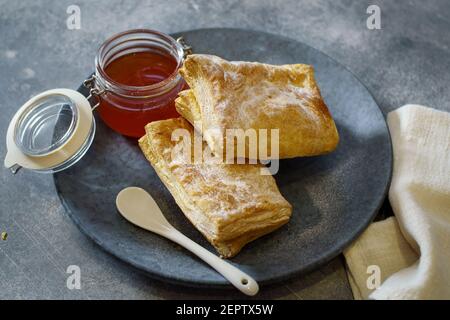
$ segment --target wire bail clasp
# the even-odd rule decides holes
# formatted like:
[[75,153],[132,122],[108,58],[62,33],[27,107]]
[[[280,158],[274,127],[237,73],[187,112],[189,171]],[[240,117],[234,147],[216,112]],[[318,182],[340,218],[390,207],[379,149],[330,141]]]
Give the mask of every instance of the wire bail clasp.
[[[97,79],[95,75],[92,75],[91,77],[83,81],[83,86],[89,89],[89,95],[87,98],[92,107],[92,111],[93,111],[99,106],[100,102],[100,98],[99,98],[106,90],[102,88],[98,88],[96,84],[98,84]],[[94,102],[96,104],[91,103],[91,99],[95,99]]]
[[182,48],[184,53],[183,55],[183,59],[184,59],[189,55],[193,53],[192,46],[188,45],[182,35],[175,40],[182,46]]

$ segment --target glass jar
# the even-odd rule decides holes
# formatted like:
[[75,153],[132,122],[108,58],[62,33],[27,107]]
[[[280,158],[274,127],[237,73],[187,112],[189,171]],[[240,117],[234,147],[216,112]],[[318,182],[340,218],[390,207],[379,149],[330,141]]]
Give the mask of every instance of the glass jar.
[[[96,127],[93,110],[97,109],[102,120],[115,131],[130,137],[141,137],[144,133],[146,124],[152,121],[177,117],[174,101],[179,91],[184,89],[185,83],[178,73],[185,55],[191,53],[191,48],[185,44],[182,38],[176,40],[169,36],[156,31],[140,29],[127,31],[116,35],[107,40],[100,48],[95,60],[95,74],[83,83],[89,89],[90,95],[86,97],[77,91],[62,88],[45,91],[32,98],[20,107],[10,122],[7,132],[7,152],[3,164],[15,174],[22,167],[38,172],[57,172],[68,168],[80,160],[90,147],[94,138]],[[140,60],[140,66],[145,68],[144,76],[155,76],[150,84],[146,83],[144,85],[121,82],[108,74],[108,66],[112,66],[119,59],[129,57],[133,59],[143,54],[157,59],[156,68],[146,60]],[[126,65],[122,70],[130,71]],[[163,61],[170,61],[165,67]],[[115,75],[121,75],[121,69]]]
[[[177,71],[182,65],[184,54],[183,45],[168,35],[153,30],[137,29],[120,33],[110,38],[103,43],[98,52],[95,61],[95,87],[100,94],[98,112],[103,121],[112,129],[124,135],[137,138],[143,136],[145,132],[144,128],[146,124],[152,121],[173,118],[179,116],[175,109],[174,101],[179,91],[184,89],[185,83]],[[155,69],[160,80],[148,85],[129,85],[115,79],[108,72],[108,66],[127,55],[135,55],[141,53],[149,53],[158,58],[159,69]],[[164,70],[164,62],[174,63],[169,67],[174,70]],[[161,75],[161,70],[167,72]]]

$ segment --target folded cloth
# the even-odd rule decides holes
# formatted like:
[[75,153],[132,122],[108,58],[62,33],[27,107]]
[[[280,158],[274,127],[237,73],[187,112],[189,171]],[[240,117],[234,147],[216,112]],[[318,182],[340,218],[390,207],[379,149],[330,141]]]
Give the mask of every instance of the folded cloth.
[[[355,298],[388,299],[450,299],[450,114],[417,105],[406,105],[388,114],[388,123],[393,145],[394,160],[393,175],[389,193],[389,198],[395,217],[374,223],[350,246],[344,252],[348,269],[349,278]],[[373,279],[376,275],[373,266],[379,270],[381,286],[372,290]]]
[[[354,298],[358,300],[367,299],[374,290],[375,281],[382,283],[389,276],[403,269],[408,267],[418,260],[419,255],[411,247],[405,239],[401,232],[395,217],[390,217],[385,220],[373,223],[366,230],[352,245],[345,250],[344,253],[346,260],[348,277],[353,292]],[[377,280],[373,277],[381,277]],[[379,270],[374,270],[374,266]]]

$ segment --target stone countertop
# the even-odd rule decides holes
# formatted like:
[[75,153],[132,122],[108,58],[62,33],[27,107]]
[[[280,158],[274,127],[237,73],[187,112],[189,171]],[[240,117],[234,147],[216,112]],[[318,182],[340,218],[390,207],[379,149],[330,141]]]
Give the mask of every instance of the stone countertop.
[[[152,28],[168,33],[192,29],[212,27],[230,27],[260,30],[293,38],[321,50],[347,67],[365,84],[378,102],[384,114],[406,103],[415,103],[450,111],[450,3],[446,0],[426,1],[361,1],[335,0],[306,1],[290,0],[230,1],[212,0],[166,1],[41,1],[14,1],[0,0],[0,94],[2,98],[0,121],[0,136],[5,137],[8,124],[16,109],[30,97],[44,90],[57,87],[76,88],[93,69],[94,56],[98,47],[108,36],[121,31],[134,28]],[[171,285],[152,280],[104,252],[81,233],[66,215],[57,197],[51,176],[22,171],[15,177],[7,170],[0,170],[0,231],[8,232],[8,238],[0,243],[0,298],[87,299],[178,299],[235,298],[243,296],[234,291],[201,290]],[[342,257],[338,257],[327,265],[306,276],[281,284],[263,288],[258,298],[269,299],[351,299],[352,295],[346,277]],[[367,6],[377,4],[381,10],[381,30],[369,30],[366,26]],[[69,290],[66,286],[68,265],[78,265],[81,269],[81,290]],[[67,7],[74,4],[81,8],[81,29],[69,30],[66,25]],[[7,148],[3,142],[0,146],[0,156],[4,157]]]

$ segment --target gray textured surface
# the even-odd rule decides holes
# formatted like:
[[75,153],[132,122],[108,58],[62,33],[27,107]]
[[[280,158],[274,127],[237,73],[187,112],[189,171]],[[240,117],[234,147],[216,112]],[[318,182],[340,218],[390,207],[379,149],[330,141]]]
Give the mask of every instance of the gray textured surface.
[[[385,113],[406,103],[418,103],[449,111],[450,91],[450,6],[448,1],[297,1],[154,1],[103,1],[89,2],[77,1],[82,10],[82,30],[66,30],[66,9],[73,1],[2,1],[0,6],[0,90],[2,101],[0,120],[0,136],[4,137],[8,123],[16,108],[33,95],[46,89],[57,87],[75,88],[92,69],[95,51],[101,42],[108,36],[119,31],[137,27],[147,27],[168,32],[207,27],[236,27],[263,30],[297,39],[321,50],[346,66],[366,84]],[[105,253],[78,231],[66,215],[56,195],[51,177],[38,175],[24,171],[15,178],[4,169],[0,173],[0,229],[9,232],[8,240],[0,242],[0,298],[204,298],[237,297],[233,292],[206,292],[162,284],[148,279]],[[259,298],[351,298],[340,258],[306,277],[294,280],[285,285],[265,288]],[[66,287],[66,266],[77,263],[82,269],[82,290],[69,291]],[[382,30],[369,31],[366,27],[366,9],[369,4],[379,4],[382,15]],[[5,145],[0,143],[0,155],[5,156]]]

